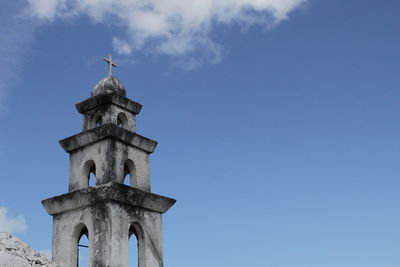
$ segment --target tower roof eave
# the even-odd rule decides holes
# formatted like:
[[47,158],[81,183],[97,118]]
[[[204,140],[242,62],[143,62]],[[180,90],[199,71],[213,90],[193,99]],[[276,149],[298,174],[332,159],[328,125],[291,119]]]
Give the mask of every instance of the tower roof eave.
[[114,104],[122,108],[131,112],[136,115],[141,111],[142,105],[123,96],[114,92],[112,93],[97,95],[89,98],[83,101],[76,104],[75,105],[79,113],[84,114],[89,111],[99,106],[107,104]]
[[171,207],[175,204],[176,200],[174,199],[147,192],[122,184],[115,182],[111,182],[106,184],[94,187],[91,187],[75,191],[43,200],[42,203],[46,210],[51,215],[55,215],[63,213],[67,211],[89,206],[98,203],[106,201],[113,201],[130,205],[161,213],[165,213]]
[[59,141],[59,142],[63,149],[67,152],[71,152],[78,149],[104,139],[109,138],[114,138],[128,144],[136,147],[144,151],[149,153],[153,153],[157,144],[157,142],[117,126],[113,124],[104,124],[104,125],[94,128],[88,131],[77,134]]

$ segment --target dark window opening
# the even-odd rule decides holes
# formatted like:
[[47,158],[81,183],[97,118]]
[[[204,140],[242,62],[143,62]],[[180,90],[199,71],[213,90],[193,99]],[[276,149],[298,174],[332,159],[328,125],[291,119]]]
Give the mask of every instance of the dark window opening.
[[123,113],[119,113],[117,117],[117,126],[120,127],[127,129],[128,125],[127,124],[128,120],[126,115]]
[[130,173],[129,173],[125,175],[124,182],[125,185],[131,185],[131,181],[130,183],[131,179],[131,177]]
[[117,122],[117,126],[120,127],[124,126],[123,125],[123,122],[118,118]]
[[88,186],[91,187],[95,187],[96,185],[96,177],[94,173],[94,172],[95,171],[89,173],[89,175],[88,180],[89,178]]
[[132,225],[129,230],[129,244],[128,242],[129,250],[129,254],[128,258],[129,262],[129,267],[138,267],[139,265],[139,252],[138,254],[139,249],[139,245],[136,231],[133,225]]
[[90,160],[86,162],[83,167],[83,175],[82,179],[86,179],[85,183],[83,184],[87,187],[92,187],[96,186],[96,168],[95,164],[93,160]]
[[96,127],[101,126],[102,125],[102,121],[101,117],[97,119],[96,122]]
[[89,235],[88,231],[86,227],[84,227],[81,232],[78,239],[77,254],[77,267],[89,266]]
[[132,160],[127,160],[124,165],[124,184],[132,186],[136,186],[137,181],[136,180],[136,173],[135,166]]

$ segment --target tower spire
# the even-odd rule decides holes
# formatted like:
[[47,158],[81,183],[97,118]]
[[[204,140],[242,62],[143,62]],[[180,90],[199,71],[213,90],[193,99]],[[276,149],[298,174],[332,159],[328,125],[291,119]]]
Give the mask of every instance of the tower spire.
[[150,156],[155,150],[157,142],[136,133],[136,117],[141,109],[142,105],[127,98],[125,89],[116,77],[112,76],[112,67],[116,67],[110,54],[105,60],[109,66],[109,76],[102,79],[92,91],[92,96],[76,105],[77,111],[83,115],[83,128],[81,132],[60,141],[60,145],[70,156],[70,171],[68,193],[41,201],[47,211],[53,218],[53,231],[52,254],[53,261],[60,267],[77,267],[79,252],[79,241],[84,234],[88,240],[89,267],[129,267],[129,238],[135,234],[137,242],[138,267],[163,267],[162,215],[175,203],[174,199],[151,193],[150,178]]

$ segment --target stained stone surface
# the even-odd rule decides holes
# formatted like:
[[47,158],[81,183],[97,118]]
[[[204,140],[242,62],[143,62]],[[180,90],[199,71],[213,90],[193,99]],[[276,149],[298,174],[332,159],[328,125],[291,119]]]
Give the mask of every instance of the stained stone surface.
[[49,260],[44,254],[35,251],[28,245],[17,238],[13,236],[8,233],[0,232],[0,267],[57,267],[57,265]]
[[111,182],[99,186],[76,190],[72,192],[47,199],[42,201],[42,203],[46,210],[51,215],[57,215],[71,210],[84,208],[99,203],[110,202],[114,202],[131,206],[135,206],[149,211],[153,211],[159,213],[164,213],[168,211],[177,200],[159,195],[143,191],[136,188],[115,182]]
[[108,76],[110,77],[106,77],[99,81],[92,91],[92,96],[100,95],[105,94],[116,92],[123,96],[126,96],[126,91],[124,87],[121,82],[117,78],[113,76]]
[[[136,115],[141,111],[141,104],[127,98],[125,89],[118,79],[110,75],[101,80],[92,91],[92,97],[76,104],[76,108],[83,116],[82,132],[60,141],[60,145],[70,154],[70,173],[68,193],[47,199],[42,202],[48,213],[53,216],[53,229],[52,252],[53,261],[61,267],[76,267],[78,258],[78,245],[80,238],[85,234],[88,238],[88,254],[90,267],[129,267],[129,239],[132,235],[136,235],[138,254],[138,267],[163,267],[162,216],[175,202],[173,199],[151,193],[150,180],[150,154],[154,152],[157,142],[142,136],[136,133]],[[124,184],[129,176],[129,184]]]

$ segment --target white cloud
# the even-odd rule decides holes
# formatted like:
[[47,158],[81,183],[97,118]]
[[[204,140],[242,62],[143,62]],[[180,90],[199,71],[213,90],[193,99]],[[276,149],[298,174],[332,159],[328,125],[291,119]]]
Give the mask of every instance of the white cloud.
[[29,3],[34,11],[36,16],[41,19],[48,19],[50,20],[54,18],[57,12],[57,9],[61,7],[63,1],[51,0],[28,0]]
[[27,227],[26,222],[23,216],[21,215],[20,215],[16,217],[12,217],[7,214],[8,210],[4,207],[0,207],[0,232],[17,233],[21,233],[25,231]]
[[112,43],[114,50],[118,53],[122,55],[128,55],[132,53],[133,49],[132,45],[131,45],[125,41],[120,39],[121,38],[114,37],[112,41]]
[[210,56],[209,61],[215,61],[220,58],[221,48],[209,38],[210,33],[216,25],[229,25],[236,24],[246,27],[257,24],[268,28],[277,24],[283,20],[287,19],[289,13],[304,3],[309,0],[27,0],[29,5],[28,11],[32,16],[42,20],[54,20],[55,18],[70,19],[80,15],[88,15],[94,22],[108,24],[112,23],[126,30],[126,36],[115,36],[112,41],[115,51],[120,54],[127,55],[139,50],[144,50],[176,57],[193,54],[201,50],[206,50]]

